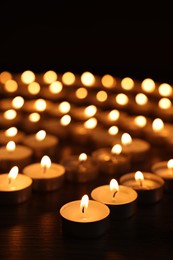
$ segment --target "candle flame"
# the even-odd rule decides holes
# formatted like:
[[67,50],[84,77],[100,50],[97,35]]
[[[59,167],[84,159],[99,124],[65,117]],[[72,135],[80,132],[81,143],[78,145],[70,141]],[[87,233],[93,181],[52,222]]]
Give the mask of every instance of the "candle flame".
[[61,92],[63,88],[63,86],[61,82],[59,81],[54,81],[56,82],[52,82],[49,86],[49,91],[54,94],[57,94]]
[[155,84],[154,80],[150,79],[151,78],[147,78],[143,80],[141,84],[141,88],[146,92],[150,93],[154,91],[155,89]]
[[100,102],[105,102],[107,100],[108,96],[108,94],[104,91],[103,90],[99,91],[96,95],[96,99]]
[[140,127],[141,127],[141,128],[146,126],[147,122],[147,120],[145,116],[139,115],[140,116],[136,116],[134,119],[135,124]]
[[89,202],[89,198],[88,195],[85,194],[82,198],[80,204],[80,208],[82,213],[85,213],[88,207]]
[[130,78],[130,77],[126,77],[122,79],[121,83],[121,87],[126,90],[130,90],[134,88],[134,83],[133,79]]
[[50,71],[45,72],[43,76],[43,81],[48,84],[50,84],[57,80],[58,76],[56,72],[52,70],[48,70]]
[[96,127],[97,123],[97,119],[93,117],[94,118],[91,118],[84,122],[84,127],[87,129],[94,129]]
[[108,115],[108,117],[111,121],[115,121],[119,119],[120,113],[118,110],[114,109],[115,110],[110,111]]
[[13,108],[18,109],[20,109],[24,104],[24,98],[20,96],[15,97],[12,101],[12,104]]
[[4,87],[6,91],[11,93],[16,92],[18,88],[18,83],[14,80],[10,79],[8,80],[3,84],[5,84]]
[[34,81],[35,82],[30,83],[28,86],[28,92],[32,95],[37,95],[40,91],[40,84],[39,83]]
[[111,75],[108,74],[104,75],[101,79],[102,85],[106,88],[111,88],[115,85],[113,84],[116,84],[116,79]]
[[93,74],[89,72],[84,72],[81,76],[81,81],[83,85],[91,87],[89,86],[92,86],[95,82],[95,78]]
[[172,104],[171,100],[168,98],[161,98],[158,103],[158,106],[162,109],[167,109],[171,108]]
[[11,127],[5,131],[5,135],[9,137],[14,137],[17,133],[18,131],[16,127]]
[[97,107],[93,105],[89,105],[91,106],[86,107],[84,111],[85,115],[88,115],[86,116],[91,117],[95,115],[97,111]]
[[70,111],[71,107],[70,103],[66,101],[64,101],[60,103],[59,106],[59,110],[63,113],[68,113]]
[[146,95],[142,93],[138,93],[135,97],[135,100],[138,105],[145,105],[148,101],[148,99]]
[[131,134],[125,133],[123,133],[121,139],[122,144],[124,145],[128,145],[132,143],[132,139],[130,135]]
[[41,165],[44,169],[45,167],[46,169],[51,167],[51,159],[46,155],[44,155],[41,160]]
[[29,115],[29,120],[32,122],[38,122],[40,119],[40,114],[36,112],[32,113]]
[[21,81],[26,84],[28,84],[34,81],[35,79],[35,75],[32,71],[28,70],[24,71],[21,75]]
[[10,120],[14,119],[17,115],[17,112],[15,110],[11,109],[8,110],[3,113],[3,116],[6,118],[4,119]]
[[87,155],[85,153],[81,153],[79,156],[79,161],[86,161],[87,159]]
[[117,180],[113,179],[110,181],[110,186],[109,184],[110,188],[110,189],[113,193],[113,196],[114,198],[119,189],[119,186]]
[[170,159],[167,163],[167,167],[170,169],[173,169],[173,159]]
[[144,180],[144,176],[141,171],[137,171],[135,174],[135,178],[136,182],[137,180],[142,181]]
[[158,118],[157,118],[153,120],[152,125],[153,131],[158,132],[164,128],[164,124],[162,119]]
[[47,105],[46,101],[45,100],[40,98],[41,99],[37,99],[34,104],[35,108],[39,111],[44,111],[46,109]]
[[6,146],[7,151],[11,152],[15,150],[16,146],[14,141],[9,141]]
[[119,131],[118,127],[116,126],[112,126],[108,129],[108,133],[111,135],[116,135]]
[[171,86],[172,85],[170,85],[166,83],[162,83],[158,88],[158,91],[161,96],[167,96],[167,97],[171,95],[173,90]]
[[75,94],[78,99],[83,99],[87,97],[88,93],[87,89],[82,87],[80,88],[78,88],[75,93]]
[[71,116],[69,115],[65,115],[61,117],[60,122],[61,125],[66,126],[70,124],[71,120]]
[[46,135],[46,131],[44,130],[40,130],[40,131],[36,133],[36,139],[39,141],[41,141],[45,139]]
[[17,168],[19,167],[15,166],[13,167],[12,167],[8,175],[9,183],[13,180],[16,179],[16,178],[18,174],[19,169]]
[[75,80],[76,80],[75,75],[71,72],[65,72],[62,76],[62,82],[67,85],[71,85],[74,84]]
[[129,99],[127,95],[123,93],[118,93],[120,94],[117,94],[115,98],[116,102],[120,105],[126,105],[129,101]]
[[118,155],[122,152],[122,146],[119,144],[117,144],[113,146],[111,150],[111,153]]

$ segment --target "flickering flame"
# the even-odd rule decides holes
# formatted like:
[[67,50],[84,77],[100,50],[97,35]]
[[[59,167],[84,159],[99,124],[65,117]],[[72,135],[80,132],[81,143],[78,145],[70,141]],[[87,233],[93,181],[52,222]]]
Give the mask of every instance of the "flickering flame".
[[82,198],[80,204],[80,208],[82,213],[86,213],[86,211],[88,207],[89,202],[89,198],[88,195],[85,194]]
[[146,126],[147,122],[147,120],[145,116],[139,115],[140,116],[136,116],[134,119],[135,124],[140,127],[141,127],[141,128]]
[[87,97],[88,93],[87,89],[82,87],[80,88],[78,88],[75,93],[76,97],[80,99],[83,99]]
[[117,94],[115,98],[116,102],[120,105],[126,105],[129,101],[129,99],[127,95],[123,93],[118,93],[120,94]]
[[7,151],[12,152],[15,150],[16,146],[15,142],[13,141],[9,141],[6,146]]
[[40,84],[37,82],[33,82],[29,84],[28,87],[28,92],[32,95],[37,95],[40,91]]
[[108,133],[111,135],[116,135],[119,131],[118,127],[116,126],[112,126],[108,129]]
[[4,84],[8,81],[12,79],[12,74],[11,73],[7,71],[4,71],[0,73],[0,82]]
[[35,135],[37,140],[40,141],[44,140],[46,136],[46,131],[45,130],[41,130],[37,132],[36,135]]
[[90,105],[84,109],[85,116],[86,115],[89,117],[91,117],[95,115],[97,111],[97,107],[93,105]]
[[173,170],[173,159],[170,159],[167,163],[167,167],[172,170]]
[[108,74],[104,75],[101,79],[102,85],[107,88],[111,88],[115,85],[116,81],[114,77]]
[[34,103],[34,107],[37,109],[35,110],[42,111],[46,110],[47,104],[45,100],[40,98],[41,99],[37,99]]
[[95,78],[93,74],[89,72],[84,72],[81,76],[81,81],[84,86],[92,86],[95,82]]
[[7,81],[3,84],[5,84],[4,87],[6,91],[12,93],[16,91],[17,91],[18,87],[18,85],[16,81],[11,79]]
[[119,155],[122,151],[122,146],[120,144],[116,144],[112,147],[111,152],[113,154]]
[[135,97],[135,100],[138,105],[146,105],[146,104],[148,101],[148,99],[146,95],[142,93],[138,93]]
[[61,117],[60,122],[61,125],[66,126],[70,124],[71,120],[71,116],[69,115],[65,115]]
[[141,171],[137,171],[135,174],[135,180],[137,181],[140,180],[138,181],[143,181],[144,180],[144,176],[142,172]]
[[46,84],[50,84],[57,80],[58,77],[56,72],[51,70],[50,70],[46,72],[45,72],[43,76],[43,80]]
[[119,189],[119,187],[118,182],[114,179],[113,178],[110,182],[109,188],[110,186],[110,191],[113,192],[113,198],[114,198]]
[[142,90],[146,92],[151,93],[155,90],[155,84],[154,80],[150,79],[151,78],[147,78],[143,80],[141,84],[141,86]]
[[14,137],[17,133],[18,131],[16,127],[11,127],[5,131],[5,135],[9,137]]
[[57,94],[61,92],[63,88],[63,86],[61,82],[59,81],[54,81],[56,82],[52,82],[49,86],[49,91],[53,94]]
[[74,84],[75,80],[75,75],[71,72],[65,72],[62,76],[62,82],[66,85],[70,85]]
[[87,129],[94,129],[97,125],[97,119],[93,117],[94,118],[91,118],[84,122],[84,127]]
[[157,132],[161,131],[164,127],[164,124],[162,119],[158,118],[157,118],[155,119],[154,119],[152,123],[152,127],[153,131]]
[[121,87],[126,90],[132,90],[134,87],[134,83],[133,79],[130,78],[130,77],[126,77],[122,79],[121,83]]
[[21,81],[25,84],[29,84],[33,82],[34,80],[35,82],[35,75],[32,71],[28,70],[24,71],[21,75]]
[[17,112],[15,110],[11,109],[8,110],[3,113],[4,118],[8,120],[12,120],[17,116]]
[[70,111],[71,107],[70,103],[66,101],[64,101],[59,104],[59,108],[60,112],[64,113],[68,113]]
[[132,143],[132,139],[130,135],[131,134],[126,133],[123,133],[121,137],[121,141],[123,145],[128,145]]
[[110,111],[108,115],[108,116],[111,121],[115,121],[119,119],[120,113],[118,110],[114,109],[115,110]]
[[158,103],[158,106],[162,109],[169,109],[172,105],[171,101],[169,100],[171,99],[165,98],[161,98]]
[[98,92],[97,91],[96,98],[99,102],[105,102],[107,100],[108,96],[106,92],[102,90]]
[[46,155],[44,155],[41,160],[41,165],[44,169],[45,167],[46,169],[51,167],[51,159]]
[[158,88],[158,91],[161,96],[163,96],[167,97],[171,95],[173,91],[171,85],[170,85],[166,83],[162,83]]
[[20,96],[15,97],[12,101],[12,105],[14,109],[20,109],[24,104],[24,98]]
[[19,170],[17,166],[13,166],[15,167],[12,167],[8,174],[9,183],[10,182],[13,180],[15,180],[18,174]]
[[40,119],[40,114],[36,112],[32,113],[31,113],[28,118],[30,118],[28,119],[32,122],[38,122]]
[[79,156],[79,161],[86,161],[87,159],[87,155],[85,153],[81,153]]

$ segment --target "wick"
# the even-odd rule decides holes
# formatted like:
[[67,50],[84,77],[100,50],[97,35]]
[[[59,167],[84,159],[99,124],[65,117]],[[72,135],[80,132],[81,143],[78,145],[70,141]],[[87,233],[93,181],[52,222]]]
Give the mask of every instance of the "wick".
[[111,157],[112,162],[117,162],[118,160],[115,153],[113,153],[112,152]]
[[113,194],[113,197],[114,199],[117,192],[116,190]]
[[11,184],[12,179],[10,177],[8,180],[8,184]]
[[43,166],[43,174],[45,174],[47,169],[47,167],[45,166]]
[[139,179],[140,186],[142,187],[143,185],[143,183],[141,179]]
[[85,207],[82,207],[82,212],[84,215],[85,211]]

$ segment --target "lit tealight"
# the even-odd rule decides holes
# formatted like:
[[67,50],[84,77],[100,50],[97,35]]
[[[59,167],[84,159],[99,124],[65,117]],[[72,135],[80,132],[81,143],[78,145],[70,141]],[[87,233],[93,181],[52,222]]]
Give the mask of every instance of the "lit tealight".
[[52,82],[49,86],[49,91],[53,94],[57,94],[61,92],[63,88],[63,86],[61,82],[59,81],[56,81]]
[[44,155],[41,160],[41,165],[43,169],[43,173],[46,173],[46,170],[51,167],[51,159],[46,155]]
[[122,146],[120,144],[116,144],[112,147],[111,152],[112,154],[119,155],[122,151]]
[[64,101],[59,104],[59,108],[60,112],[64,113],[68,113],[70,111],[71,107],[70,103],[66,101]]
[[60,124],[64,126],[66,126],[70,124],[71,120],[71,116],[69,115],[65,115],[61,117],[60,120]]
[[29,114],[28,119],[29,117],[29,121],[34,122],[38,122],[40,119],[40,114],[36,112]]
[[6,150],[9,152],[13,152],[16,148],[16,145],[14,141],[9,141],[6,146]]
[[85,153],[81,153],[79,156],[79,161],[86,161],[87,159],[87,155]]
[[43,76],[43,80],[46,84],[50,84],[57,80],[58,77],[56,72],[51,70],[50,70],[46,72],[45,72]]
[[36,110],[41,111],[45,111],[46,110],[47,104],[45,100],[40,98],[41,99],[37,99],[34,103],[34,106]]
[[8,137],[13,137],[17,135],[18,131],[19,130],[15,127],[11,127],[9,128],[5,131],[5,135]]
[[118,104],[124,106],[122,105],[127,105],[129,101],[129,99],[127,95],[123,93],[120,93],[116,95],[115,99]]
[[164,128],[164,124],[162,119],[158,118],[157,118],[153,120],[152,124],[152,128],[154,132],[158,132],[162,130]]
[[170,169],[171,176],[173,173],[173,159],[171,159],[167,162],[167,166],[169,170]]
[[135,100],[137,104],[141,106],[142,105],[146,105],[148,101],[148,99],[146,95],[142,93],[139,93],[135,96]]
[[163,83],[158,87],[158,91],[161,96],[163,96],[167,97],[171,95],[173,91],[172,88],[172,86],[166,83]]
[[85,99],[87,97],[88,93],[88,92],[86,88],[80,87],[82,88],[78,88],[75,93],[76,97],[79,99]]
[[118,134],[119,130],[117,126],[112,126],[108,129],[108,133],[113,136]]
[[137,171],[135,174],[135,179],[137,182],[138,180],[141,187],[142,185],[142,183],[144,179],[144,176],[142,172],[141,171]]
[[84,122],[84,127],[87,129],[94,129],[97,125],[97,119],[93,117],[94,118],[91,118]]
[[120,115],[120,112],[118,110],[114,109],[110,111],[108,115],[109,120],[114,121],[118,120]]
[[100,102],[105,102],[107,100],[108,96],[106,92],[102,90],[100,91],[98,91],[96,95],[96,99]]
[[116,83],[116,81],[114,77],[108,74],[104,75],[101,79],[102,85],[106,88],[112,88]]
[[76,79],[74,74],[71,72],[65,72],[62,76],[62,82],[66,85],[70,85],[74,84],[75,80]]
[[121,87],[126,90],[132,90],[134,87],[134,83],[133,79],[130,78],[130,77],[126,77],[122,79],[121,82]]
[[163,109],[167,109],[171,108],[172,104],[169,98],[161,98],[158,103],[159,108]]
[[93,105],[89,105],[89,106],[85,108],[84,112],[86,116],[91,117],[95,115],[97,111],[97,107]]
[[8,92],[12,93],[16,92],[18,88],[18,83],[14,80],[11,79],[7,80],[4,84],[4,89]]
[[0,82],[4,84],[8,81],[12,79],[12,74],[11,73],[7,71],[4,71],[0,73]]
[[8,174],[8,182],[10,185],[12,181],[15,180],[18,174],[19,170],[17,166],[13,166],[15,167],[12,167]]
[[18,109],[22,108],[22,107],[24,104],[24,98],[22,96],[19,96],[15,97],[12,101],[12,105],[14,109]]
[[142,128],[146,126],[147,122],[147,120],[145,116],[139,115],[140,116],[136,116],[134,119],[134,122],[137,126]]
[[35,136],[38,141],[41,141],[45,139],[46,135],[46,131],[45,130],[41,130],[37,132]]
[[95,83],[95,79],[94,75],[90,72],[84,72],[81,76],[81,81],[83,85],[91,87],[89,86],[91,86]]
[[121,141],[123,145],[128,145],[132,143],[132,139],[130,135],[131,134],[126,133],[123,133],[121,137]]
[[28,84],[32,83],[35,79],[35,75],[32,71],[28,70],[24,71],[21,75],[21,81],[26,84]]
[[109,188],[110,186],[110,190],[112,193],[112,197],[114,198],[119,189],[119,186],[117,180],[113,179],[110,181],[110,183]]
[[152,93],[155,89],[155,84],[154,80],[151,79],[151,78],[147,78],[143,80],[141,84],[141,86],[142,90],[148,93]]
[[10,109],[8,110],[3,113],[4,118],[8,120],[13,120],[15,117],[16,119],[17,113],[14,109]]
[[82,198],[80,204],[80,209],[82,214],[86,213],[88,206],[89,202],[89,198],[88,195],[85,194]]
[[40,91],[41,87],[40,89],[40,84],[37,82],[33,82],[29,84],[28,87],[28,92],[32,95],[37,95]]

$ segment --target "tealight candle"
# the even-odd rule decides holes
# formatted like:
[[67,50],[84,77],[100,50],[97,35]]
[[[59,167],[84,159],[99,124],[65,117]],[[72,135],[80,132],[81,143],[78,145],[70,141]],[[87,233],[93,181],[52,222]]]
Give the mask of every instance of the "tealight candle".
[[88,105],[90,106],[82,107],[83,106],[77,107],[77,106],[72,108],[70,112],[70,114],[72,117],[74,119],[78,121],[85,121],[90,118],[96,115],[97,111],[97,107],[94,105]]
[[25,136],[25,133],[21,131],[17,131],[19,130],[15,127],[11,127],[5,130],[1,130],[0,133],[0,144],[5,145],[10,141],[14,141],[17,144],[22,143],[23,140]]
[[55,81],[53,81],[50,85],[42,87],[41,90],[41,94],[39,95],[43,98],[47,98],[46,99],[54,101],[63,100],[65,97],[66,92],[65,91],[63,87],[63,86],[62,82],[61,82],[57,80]]
[[64,160],[62,160],[61,164],[65,167],[66,171],[66,178],[68,181],[77,182],[83,183],[92,181],[96,179],[98,177],[99,173],[98,169],[98,165],[97,161],[92,158],[92,157],[85,154],[86,153],[81,153],[79,156],[75,155],[68,157]]
[[1,172],[8,171],[9,171],[10,168],[16,164],[18,165],[20,171],[21,170],[27,165],[27,164],[31,162],[32,157],[33,153],[32,149],[23,145],[18,144],[16,145],[14,141],[10,141],[4,146],[0,147],[0,168]]
[[77,200],[69,202],[64,205],[60,208],[60,213],[62,222],[62,231],[64,235],[72,237],[85,238],[92,238],[101,236],[105,234],[109,227],[109,219],[110,211],[108,207],[104,204],[93,200],[89,200],[88,196],[84,195],[81,200]]
[[119,180],[121,184],[132,188],[137,191],[138,195],[138,200],[140,203],[144,203],[148,204],[153,203],[160,201],[163,195],[164,180],[160,177],[152,173],[146,172],[137,171],[136,173],[132,172],[126,174],[120,177],[120,180]]
[[167,161],[162,161],[154,163],[151,168],[153,173],[154,173],[162,178],[163,178],[165,183],[164,188],[166,191],[173,192],[173,159],[171,159]]
[[10,109],[0,113],[0,116],[1,128],[5,129],[10,127],[15,126],[17,127],[21,119],[21,114],[15,110],[14,109]]
[[42,118],[41,117],[39,113],[35,112],[24,116],[25,123],[20,126],[23,131],[28,134],[34,133],[38,131],[41,127]]
[[48,111],[48,114],[52,116],[51,117],[57,118],[58,117],[62,117],[64,115],[69,113],[71,109],[71,104],[67,101],[63,101],[59,103],[53,103],[51,107]]
[[31,197],[32,191],[32,179],[29,177],[22,174],[18,173],[19,170],[17,166],[13,166],[9,172],[10,173],[6,173],[0,174],[0,204],[3,205],[8,205],[21,203],[27,200]]
[[22,111],[26,113],[35,113],[33,112],[44,113],[48,111],[46,110],[50,110],[52,106],[52,102],[51,101],[40,98],[36,99],[26,100],[22,108]]
[[20,96],[17,96],[12,99],[5,98],[0,101],[0,109],[3,111],[9,110],[11,109],[20,110],[22,107],[24,103],[24,98]]
[[113,109],[111,110],[105,110],[107,111],[98,110],[97,115],[96,113],[96,118],[97,118],[99,123],[100,123],[105,127],[114,125],[114,124],[118,126],[121,126],[121,122],[123,122],[126,117],[126,113],[118,110],[117,109]]
[[91,191],[91,197],[95,200],[105,204],[109,207],[110,211],[110,215],[111,219],[119,219],[131,217],[136,211],[136,203],[138,195],[136,191],[130,187],[119,185],[116,179],[112,179],[109,185],[106,185],[100,186]]
[[52,163],[50,159],[46,154],[42,158],[40,163],[34,163],[26,166],[23,170],[23,174],[32,178],[33,182],[33,190],[38,191],[50,191],[59,189],[63,184],[64,180],[65,172],[65,168],[61,165],[56,163]]

